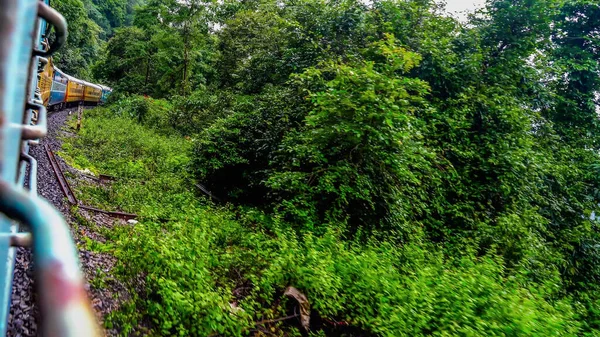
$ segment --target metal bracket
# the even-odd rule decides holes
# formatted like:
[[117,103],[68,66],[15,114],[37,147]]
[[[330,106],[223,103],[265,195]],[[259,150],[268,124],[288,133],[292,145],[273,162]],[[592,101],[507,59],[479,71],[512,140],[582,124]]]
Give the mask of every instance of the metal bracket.
[[34,102],[27,103],[27,109],[38,110],[37,125],[17,125],[17,127],[21,128],[22,133],[21,136],[23,140],[29,140],[36,139],[44,137],[47,133],[47,110],[45,106],[38,100]]
[[37,169],[38,167],[36,159],[27,153],[21,153],[21,160],[26,162],[29,166],[29,179],[28,183],[30,192],[33,195],[37,195]]
[[35,56],[49,57],[50,56],[63,46],[66,41],[68,33],[67,28],[67,24],[65,18],[58,12],[47,5],[43,2],[39,1],[38,4],[38,15],[45,20],[54,27],[56,34],[56,38],[50,46],[48,50],[44,50],[34,49],[33,54]]
[[4,240],[8,241],[11,247],[31,247],[32,242],[32,238],[31,233],[0,233],[0,241]]
[[[32,240],[41,313],[44,320],[42,331],[42,336],[56,336],[73,337],[88,336],[93,337],[103,335],[98,326],[85,289],[83,277],[80,271],[76,248],[67,225],[59,212],[47,202],[41,198],[24,192],[0,180],[0,212],[28,227],[36,240]],[[17,244],[19,239],[28,239],[18,235],[10,235],[9,242]]]

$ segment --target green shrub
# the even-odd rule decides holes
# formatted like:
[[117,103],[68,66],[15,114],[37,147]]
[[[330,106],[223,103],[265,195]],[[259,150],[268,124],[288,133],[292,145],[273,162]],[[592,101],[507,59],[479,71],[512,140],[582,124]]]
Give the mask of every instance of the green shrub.
[[172,98],[173,108],[169,112],[167,116],[169,125],[182,135],[193,136],[201,133],[218,119],[226,117],[233,113],[234,109],[240,106],[245,97],[233,94],[226,91],[203,88],[193,92],[188,97],[176,96]]
[[139,124],[131,117],[114,117],[104,108],[89,113],[77,138],[66,138],[65,151],[80,167],[89,169],[93,172],[115,176],[119,178],[108,187],[93,185],[84,187],[83,200],[110,209],[118,208],[127,211],[138,212],[142,215],[170,219],[172,213],[177,213],[171,206],[175,204],[181,209],[194,195],[189,175],[191,141],[181,137],[163,135],[152,128]]
[[[133,298],[112,315],[107,324],[119,328],[124,335],[142,322],[148,324],[152,335],[204,336],[214,334],[243,337],[260,328],[267,328],[279,335],[294,336],[302,332],[296,320],[265,323],[291,314],[294,301],[282,295],[287,286],[294,286],[307,296],[311,306],[311,333],[315,335],[446,336],[450,335],[495,336],[569,336],[577,334],[579,327],[575,310],[567,299],[558,300],[560,281],[555,273],[550,273],[540,282],[529,282],[526,268],[505,269],[503,260],[491,253],[480,256],[469,250],[447,257],[439,245],[414,242],[401,246],[388,240],[363,243],[345,241],[339,226],[332,226],[321,235],[308,232],[299,235],[280,219],[249,208],[216,208],[198,198],[190,190],[185,169],[190,161],[191,144],[180,136],[165,136],[129,117],[109,117],[102,115],[107,109],[98,109],[90,113],[78,137],[65,138],[65,150],[76,162],[93,166],[96,171],[123,176],[108,189],[92,186],[82,187],[83,200],[90,200],[109,207],[117,205],[142,215],[137,225],[119,225],[102,232],[108,239],[101,249],[114,255],[118,262],[112,273],[124,280]],[[156,221],[168,217],[171,221]]]
[[298,96],[298,89],[293,87],[277,87],[267,86],[261,94],[252,97],[239,95],[235,97],[235,104],[231,106],[232,112],[225,117],[217,120],[201,134],[195,143],[193,152],[194,172],[198,180],[222,198],[231,201],[256,205],[268,205],[271,199],[264,184],[271,168],[270,164],[275,158],[276,152],[286,132],[299,126],[305,114],[307,102]]
[[[575,336],[578,328],[573,310],[567,301],[551,301],[546,299],[555,291],[552,284],[523,286],[520,275],[504,277],[503,262],[492,256],[477,258],[469,256],[447,260],[432,247],[413,245],[399,247],[385,243],[373,243],[363,246],[344,243],[332,232],[319,237],[308,234],[299,239],[292,233],[281,231],[268,236],[260,228],[250,229],[214,210],[198,210],[184,223],[159,224],[143,223],[131,228],[120,229],[115,253],[120,261],[120,273],[134,279],[143,274],[145,291],[136,298],[136,308],[151,319],[161,334],[203,336],[216,333],[232,336],[246,335],[255,328],[253,322],[287,316],[286,307],[290,300],[281,297],[286,286],[294,286],[306,295],[311,305],[313,332],[323,331],[326,335],[333,334],[393,336],[460,335],[483,336]],[[241,285],[252,287],[247,297],[239,298],[232,293]],[[295,324],[278,324],[277,330],[288,331],[298,329]],[[233,310],[229,303],[237,303]]]
[[[124,96],[114,102],[107,107],[112,115],[116,117],[127,117],[135,119],[140,123],[147,125],[167,134],[174,131],[169,123],[168,115],[173,109],[172,104],[165,100],[161,99],[155,99],[148,97],[137,95],[131,95],[129,96]],[[108,116],[104,110],[103,114],[106,118]]]
[[428,207],[426,201],[432,200],[430,186],[437,183],[438,170],[434,169],[435,153],[425,147],[422,140],[425,126],[417,117],[431,112],[423,98],[428,92],[427,83],[403,76],[421,61],[419,56],[395,45],[393,37],[372,46],[385,60],[381,62],[360,62],[356,64],[328,63],[318,68],[308,70],[297,78],[307,90],[314,107],[308,114],[300,131],[288,133],[281,144],[277,158],[278,167],[274,168],[266,183],[281,203],[280,210],[300,224],[336,223],[347,220],[353,233],[361,227],[372,229],[399,229],[406,235],[419,230],[411,228]]

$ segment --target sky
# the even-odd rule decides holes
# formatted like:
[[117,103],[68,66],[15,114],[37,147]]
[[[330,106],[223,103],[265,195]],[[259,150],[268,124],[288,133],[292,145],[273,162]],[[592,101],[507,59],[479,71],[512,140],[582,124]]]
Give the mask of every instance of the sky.
[[466,11],[472,12],[474,9],[479,8],[483,6],[486,0],[446,0],[447,3],[446,8],[449,13],[463,21],[466,19]]

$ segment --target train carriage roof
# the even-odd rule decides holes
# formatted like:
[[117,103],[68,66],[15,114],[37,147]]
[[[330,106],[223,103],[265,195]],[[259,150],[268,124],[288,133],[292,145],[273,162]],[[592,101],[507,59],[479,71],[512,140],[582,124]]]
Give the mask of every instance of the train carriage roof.
[[68,79],[70,81],[81,84],[84,84],[84,81],[81,80],[69,75],[63,73]]
[[63,77],[68,77],[70,76],[66,74],[61,70],[55,66],[53,66],[53,68],[54,72],[59,74]]
[[99,84],[97,85],[101,87],[103,91],[111,91],[113,90],[109,87],[104,85]]
[[102,87],[99,85],[95,84],[85,81],[80,81],[86,86],[92,87],[99,90],[102,90]]
[[63,77],[65,77],[70,81],[71,81],[88,86],[93,87],[100,90],[105,90],[112,91],[112,89],[108,87],[78,79],[65,73],[55,66],[53,66],[54,71],[59,74]]

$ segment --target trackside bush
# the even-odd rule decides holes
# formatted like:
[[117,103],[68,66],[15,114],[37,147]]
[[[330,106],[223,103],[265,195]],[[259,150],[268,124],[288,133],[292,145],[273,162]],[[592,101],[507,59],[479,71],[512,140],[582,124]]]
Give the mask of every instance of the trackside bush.
[[[313,332],[323,331],[327,335],[354,330],[357,335],[399,336],[454,335],[491,336],[575,336],[577,329],[573,310],[567,301],[551,301],[544,298],[553,292],[552,285],[522,286],[520,276],[503,277],[502,261],[492,256],[474,258],[468,255],[454,260],[447,260],[433,248],[415,245],[399,247],[384,243],[372,243],[363,247],[342,243],[337,235],[329,232],[320,238],[309,234],[301,238],[292,233],[265,234],[258,228],[252,230],[213,211],[197,211],[188,222],[163,226],[153,223],[144,223],[132,228],[122,229],[116,241],[116,255],[122,262],[120,272],[132,278],[141,273],[144,277],[145,291],[136,298],[136,308],[149,316],[162,334],[203,336],[215,333],[231,336],[244,336],[255,329],[254,322],[286,316],[286,303],[291,300],[282,298],[283,289],[291,285],[305,293],[311,303]],[[234,294],[241,283],[251,288],[248,297],[237,298]],[[280,323],[277,331],[296,330],[298,325]]]
[[479,255],[467,250],[451,258],[446,256],[439,245],[415,242],[401,245],[387,240],[369,240],[365,243],[343,240],[341,226],[332,226],[321,234],[306,232],[300,235],[281,219],[250,208],[218,208],[202,201],[189,187],[184,168],[192,161],[188,155],[191,150],[182,136],[163,136],[151,127],[138,124],[133,117],[106,118],[99,109],[89,114],[77,138],[66,138],[65,150],[76,163],[90,165],[102,173],[119,174],[128,179],[115,182],[109,190],[96,186],[81,187],[83,200],[109,206],[119,205],[142,216],[136,225],[118,225],[102,232],[107,239],[105,244],[96,243],[117,258],[117,264],[111,273],[125,282],[131,296],[131,301],[109,317],[106,324],[119,328],[124,336],[142,323],[151,335],[206,336],[210,335],[247,336],[265,329],[279,336],[298,336],[303,332],[296,319],[276,321],[293,313],[294,301],[282,295],[287,286],[294,286],[307,296],[311,306],[310,335],[381,336],[576,336],[579,328],[575,309],[568,299],[557,300],[560,282],[555,272],[538,283],[528,281],[524,268],[507,270],[501,258],[491,253]]
[[[190,188],[188,170],[191,141],[183,138],[161,134],[154,130],[155,126],[149,127],[138,124],[133,117],[111,117],[110,110],[101,108],[87,114],[84,125],[77,138],[66,138],[64,146],[67,155],[73,158],[80,168],[89,169],[93,172],[119,177],[110,186],[94,185],[82,186],[84,201],[109,209],[118,208],[125,211],[140,213],[146,216],[168,219],[195,198],[195,193]],[[178,208],[173,210],[175,204]]]
[[163,99],[156,99],[139,95],[130,95],[128,96],[124,96],[108,106],[108,111],[103,111],[102,115],[106,116],[110,115],[118,117],[127,117],[132,118],[143,124],[164,132],[173,131],[170,127],[168,116],[171,111],[173,111],[173,107],[171,103]]

